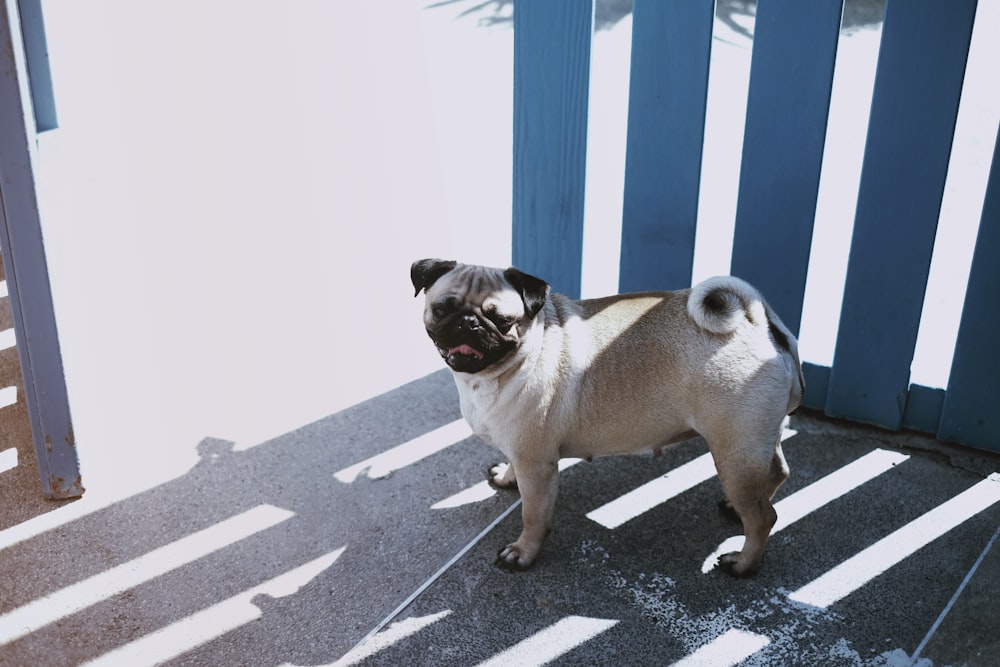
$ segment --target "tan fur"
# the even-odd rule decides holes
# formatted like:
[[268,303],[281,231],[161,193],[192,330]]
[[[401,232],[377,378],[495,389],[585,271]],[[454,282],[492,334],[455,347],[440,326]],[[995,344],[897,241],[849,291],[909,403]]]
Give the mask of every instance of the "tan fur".
[[[742,520],[747,538],[743,550],[720,557],[721,567],[739,576],[756,570],[776,516],[770,500],[789,472],[780,448],[781,421],[801,400],[803,386],[795,339],[750,285],[731,277],[713,278],[690,290],[628,294],[578,302],[554,293],[532,320],[524,317],[524,304],[510,298],[513,289],[499,269],[459,265],[428,286],[425,322],[430,333],[435,323],[431,305],[452,294],[472,309],[501,302],[507,314],[521,319],[507,336],[516,339],[516,349],[497,363],[475,373],[454,372],[463,414],[476,434],[504,453],[512,465],[496,471],[493,481],[500,486],[518,485],[523,500],[521,536],[499,552],[500,563],[519,568],[531,566],[549,529],[558,486],[559,458],[600,456],[651,450],[701,434],[709,445],[725,495]],[[700,303],[712,291],[724,312],[710,312]],[[787,338],[788,351],[776,343],[769,327],[774,327]]]

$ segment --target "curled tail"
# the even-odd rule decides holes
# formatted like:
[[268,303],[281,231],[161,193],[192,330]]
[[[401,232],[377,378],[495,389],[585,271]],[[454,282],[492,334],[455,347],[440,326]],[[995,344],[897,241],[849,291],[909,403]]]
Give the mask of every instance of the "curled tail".
[[729,276],[719,276],[705,280],[692,288],[687,304],[687,310],[692,319],[702,328],[715,333],[724,334],[731,333],[745,321],[753,325],[764,324],[767,320],[766,306],[760,293],[753,287],[741,279]]
[[798,351],[797,339],[766,302],[758,290],[741,279],[730,276],[718,276],[706,280],[693,287],[688,297],[687,308],[690,317],[702,328],[718,334],[726,334],[735,331],[742,323],[747,322],[754,326],[763,326],[767,328],[777,349],[784,354],[798,380],[797,386],[792,389],[789,402],[789,412],[798,406],[806,389]]

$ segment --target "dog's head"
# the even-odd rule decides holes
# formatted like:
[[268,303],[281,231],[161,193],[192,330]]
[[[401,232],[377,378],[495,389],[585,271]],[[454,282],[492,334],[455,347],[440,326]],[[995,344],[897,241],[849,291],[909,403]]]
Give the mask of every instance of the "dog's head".
[[417,296],[423,290],[426,295],[424,322],[428,334],[449,367],[458,372],[477,373],[507,358],[519,348],[522,336],[544,305],[549,293],[549,284],[514,268],[504,269],[462,264],[435,259],[425,259],[412,263],[411,278]]

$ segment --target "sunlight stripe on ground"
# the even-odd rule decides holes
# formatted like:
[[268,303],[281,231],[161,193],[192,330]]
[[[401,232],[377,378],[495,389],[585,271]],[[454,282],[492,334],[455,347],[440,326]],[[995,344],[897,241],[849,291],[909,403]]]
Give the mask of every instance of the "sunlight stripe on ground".
[[821,608],[826,608],[845,597],[929,543],[1000,501],[1000,473],[993,473],[986,479],[890,534],[801,588],[789,594],[791,600]]
[[779,531],[833,500],[846,494],[854,489],[909,459],[909,455],[882,449],[876,449],[871,452],[814,482],[775,504],[776,508],[781,508],[773,531]]
[[616,528],[689,489],[713,477],[716,473],[711,454],[705,454],[683,465],[682,465],[651,481],[590,512],[586,516],[590,519],[610,529]]
[[[716,475],[716,471],[711,454],[707,453],[677,468],[590,512],[585,516],[610,529],[616,528]],[[782,442],[797,434],[796,430],[789,428],[789,419],[785,417],[780,438]]]
[[291,595],[332,565],[344,551],[346,547],[334,551],[194,614],[118,648],[84,664],[84,667],[116,667],[120,665],[135,667],[159,664],[183,654],[209,641],[261,617],[262,610],[251,602],[254,597],[262,594],[277,598]]
[[[362,645],[353,649],[328,667],[349,667],[357,664],[446,617],[451,614],[452,610],[446,610],[441,612],[427,616],[410,618],[394,623]],[[287,664],[279,667],[293,667]]]
[[1,408],[16,404],[18,399],[17,388],[16,386],[11,386],[0,389],[0,408]]
[[[887,471],[897,465],[907,460],[910,456],[877,448],[871,452],[816,481],[774,504],[774,508],[778,515],[777,521],[771,532],[772,536],[789,525]],[[707,573],[714,569],[720,555],[742,549],[745,536],[735,536],[727,539],[704,561],[701,572]]]
[[687,657],[673,664],[673,667],[732,667],[770,644],[770,639],[764,636],[736,629],[731,629],[719,637]]
[[361,475],[367,471],[367,476],[371,479],[377,479],[417,462],[465,439],[472,435],[471,429],[464,420],[457,420],[439,428],[335,473],[334,476],[343,483],[352,483]]
[[[436,510],[454,508],[483,501],[496,495],[497,491],[486,480],[433,504],[430,508]],[[567,458],[559,460],[558,467],[560,472],[584,460],[577,458]]]
[[12,348],[16,346],[16,335],[15,330],[13,328],[0,331],[0,350]]
[[483,481],[444,499],[431,506],[432,510],[450,509],[483,501],[495,496],[498,491],[486,481]]
[[18,464],[18,450],[15,448],[10,448],[0,452],[0,473],[16,468]]
[[97,495],[91,496],[89,491],[80,499],[49,512],[32,518],[4,529],[0,531],[0,551],[14,546],[48,531],[70,523],[110,505],[113,501],[111,495],[101,498]]
[[161,547],[139,557],[17,608],[0,616],[0,645],[11,642],[47,625],[168,572],[179,568],[200,558],[280,523],[294,516],[293,512],[269,505],[261,505]]
[[571,616],[561,620],[480,664],[479,667],[507,667],[514,664],[520,667],[528,667],[539,666],[556,659],[615,625],[620,621]]

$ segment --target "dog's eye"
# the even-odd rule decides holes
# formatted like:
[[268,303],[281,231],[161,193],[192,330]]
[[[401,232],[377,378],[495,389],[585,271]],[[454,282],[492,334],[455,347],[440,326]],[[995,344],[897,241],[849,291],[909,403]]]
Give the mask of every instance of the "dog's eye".
[[448,315],[455,310],[455,302],[453,298],[446,299],[447,300],[433,304],[431,310],[433,316],[439,319]]
[[501,332],[506,333],[511,328],[514,323],[514,319],[500,314],[494,311],[488,314],[489,319],[494,323]]

